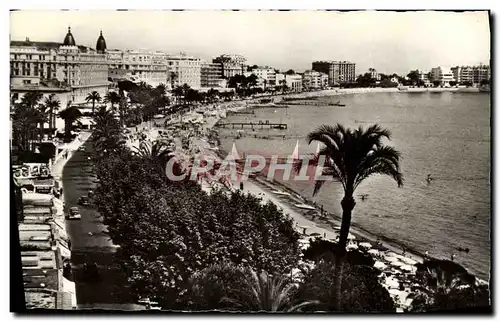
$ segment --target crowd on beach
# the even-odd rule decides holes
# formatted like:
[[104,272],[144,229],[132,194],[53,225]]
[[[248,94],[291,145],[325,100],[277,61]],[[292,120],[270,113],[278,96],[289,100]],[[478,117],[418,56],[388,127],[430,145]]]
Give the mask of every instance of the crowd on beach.
[[[176,155],[181,155],[187,158],[199,154],[210,155],[217,159],[218,143],[218,133],[213,127],[221,119],[225,118],[228,112],[236,112],[247,108],[258,101],[254,99],[203,105],[199,105],[181,115],[176,115],[137,126],[130,136],[129,144],[136,147],[141,140],[152,141],[166,139],[171,143]],[[375,261],[375,267],[381,270],[380,281],[387,289],[401,310],[408,307],[412,301],[407,298],[410,293],[410,281],[417,270],[416,264],[432,257],[428,252],[421,254],[408,250],[405,246],[387,242],[354,228],[349,240],[348,250],[359,249],[371,255]],[[251,193],[286,208],[291,216],[296,220],[295,229],[304,236],[300,241],[304,249],[308,247],[312,238],[319,236],[332,241],[338,240],[339,226],[339,217],[324,211],[323,206],[287,191],[273,182],[267,182],[261,179],[247,183],[240,182],[230,189]],[[393,88],[354,88],[352,89],[338,89],[288,95],[288,99],[295,99],[351,93],[390,91],[398,90]],[[271,136],[252,133],[253,137],[271,140]],[[305,211],[293,205],[309,205],[313,211]],[[204,191],[210,192],[214,185],[202,184]],[[230,134],[237,138],[247,134],[236,131]],[[429,185],[433,179],[430,174],[426,179]],[[457,255],[454,253],[449,256],[453,262]],[[360,198],[364,201],[369,197],[363,194]],[[286,136],[275,135],[276,138],[286,138]],[[299,222],[308,224],[298,225]],[[277,97],[278,101],[284,97]]]

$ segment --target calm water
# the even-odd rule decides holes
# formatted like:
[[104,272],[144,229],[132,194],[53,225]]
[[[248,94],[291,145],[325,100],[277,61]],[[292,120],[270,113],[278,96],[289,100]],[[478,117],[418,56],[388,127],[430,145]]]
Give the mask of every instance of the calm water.
[[[307,146],[305,135],[320,125],[340,123],[349,127],[367,126],[376,122],[392,131],[393,137],[389,143],[401,151],[403,157],[401,165],[405,180],[404,188],[398,188],[395,182],[385,177],[371,177],[358,187],[355,195],[368,194],[366,201],[358,200],[353,215],[353,222],[373,233],[393,239],[421,252],[429,251],[429,255],[449,259],[452,252],[457,254],[457,261],[484,279],[488,279],[490,266],[490,99],[486,93],[381,93],[357,94],[319,98],[324,101],[342,101],[347,107],[316,107],[292,106],[287,109],[257,109],[255,115],[232,115],[225,121],[252,121],[265,120],[288,123],[288,130],[246,130],[246,136],[235,140],[238,151],[252,153],[275,153],[289,156],[299,138],[299,154],[316,151],[316,143]],[[341,214],[340,201],[343,195],[340,185],[329,182],[314,199],[332,213]],[[288,182],[287,184],[307,198],[312,198],[312,186],[306,183]],[[229,152],[234,138],[228,137],[222,140],[222,148]],[[429,186],[425,181],[427,174],[431,174],[434,180]],[[254,134],[261,135],[270,135],[270,139],[253,138]],[[470,253],[458,252],[457,247],[470,248]],[[223,130],[220,134],[235,134],[233,130]]]

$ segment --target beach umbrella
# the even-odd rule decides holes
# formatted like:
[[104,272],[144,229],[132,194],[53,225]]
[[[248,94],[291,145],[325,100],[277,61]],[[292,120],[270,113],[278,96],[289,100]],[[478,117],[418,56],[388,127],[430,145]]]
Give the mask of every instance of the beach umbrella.
[[366,248],[372,248],[372,244],[371,244],[367,242],[361,242],[363,243],[359,243],[359,246]]
[[410,272],[414,270],[415,269],[416,271],[416,267],[414,266],[409,265],[405,264],[406,265],[402,265],[401,268],[400,266],[401,270]]
[[358,246],[355,244],[350,244],[345,248],[349,250],[352,249],[358,249]]
[[404,263],[398,260],[399,261],[396,261],[392,262],[393,267],[394,266],[401,267],[406,265],[408,265]]
[[348,235],[348,239],[353,240],[357,238],[353,235],[349,233]]
[[399,288],[399,282],[397,280],[390,277],[383,282],[384,286],[385,285],[389,288],[391,289],[395,289]]
[[397,262],[400,260],[396,257],[392,256],[385,256],[384,259],[389,262]]
[[405,257],[401,258],[402,261],[409,265],[413,265],[417,264],[417,261],[416,261],[412,259],[407,257]]
[[384,269],[386,266],[383,262],[379,261],[376,261],[374,265],[374,268],[380,269]]
[[380,255],[380,251],[376,249],[371,249],[367,252],[370,254],[375,255]]
[[390,289],[389,292],[391,295],[400,297],[404,294],[401,294],[405,292],[403,291],[401,291],[397,289]]

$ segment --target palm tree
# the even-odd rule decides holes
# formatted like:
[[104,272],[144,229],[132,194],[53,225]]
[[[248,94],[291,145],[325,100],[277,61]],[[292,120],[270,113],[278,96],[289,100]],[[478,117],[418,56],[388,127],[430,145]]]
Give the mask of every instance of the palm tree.
[[173,150],[168,147],[166,143],[159,141],[155,141],[154,143],[144,141],[140,142],[138,149],[136,146],[135,151],[137,155],[146,160],[159,169],[164,169],[168,161],[173,155]]
[[50,123],[49,116],[49,108],[47,105],[43,104],[38,104],[36,109],[38,113],[37,122],[38,120],[39,126],[39,140],[41,141],[43,137],[44,133],[44,125],[48,120]]
[[21,104],[23,104],[30,108],[33,108],[37,106],[39,102],[43,97],[43,96],[44,95],[37,91],[33,91],[35,92],[29,92],[24,95],[23,96],[21,100]]
[[158,94],[162,96],[164,96],[166,93],[166,85],[162,83],[160,83],[155,89]]
[[73,123],[81,117],[82,115],[79,109],[73,106],[70,106],[64,110],[59,113],[59,115],[65,122],[65,136],[68,137],[70,136],[70,133]]
[[175,72],[171,72],[170,75],[171,88],[174,88],[177,80],[178,80],[178,74]]
[[116,92],[108,92],[105,97],[105,101],[111,103],[111,108],[114,109],[114,104],[118,104],[121,100],[121,99],[120,95]]
[[32,146],[39,121],[38,120],[40,116],[38,111],[23,104],[21,103],[15,105],[14,112],[12,116],[13,140],[13,144],[19,147],[19,151],[28,151],[32,150],[33,146]]
[[296,312],[306,306],[319,303],[316,301],[308,301],[293,305],[293,299],[297,290],[296,286],[288,276],[270,274],[265,271],[258,274],[252,269],[248,268],[243,271],[244,277],[241,287],[236,291],[238,295],[234,298],[223,298],[222,301],[238,309],[246,311],[256,311],[275,312],[279,311],[292,312]]
[[108,110],[102,106],[94,116],[95,127],[92,138],[93,138],[93,145],[98,155],[102,155],[106,151],[110,151],[117,148],[121,145],[122,141],[122,135],[119,124],[114,116],[112,111]]
[[60,102],[56,95],[55,94],[51,94],[50,96],[45,99],[44,104],[49,110],[49,128],[55,128],[55,113],[59,110],[60,106]]
[[86,100],[88,102],[92,101],[92,114],[94,114],[95,108],[95,102],[101,102],[101,98],[100,94],[96,91],[93,91],[87,95]]
[[282,91],[283,95],[285,93],[287,88],[286,81],[285,79],[281,80],[280,79],[279,83],[281,86]]
[[175,97],[176,97],[177,104],[179,104],[181,97],[185,96],[184,95],[184,92],[183,87],[179,86],[180,87],[176,87],[173,92]]
[[475,277],[467,272],[467,270],[458,264],[447,260],[430,260],[418,265],[416,275],[416,283],[412,287],[413,293],[408,297],[413,299],[410,310],[414,312],[422,312],[436,310],[442,310],[462,308],[475,305],[475,300],[481,298],[480,293],[484,290],[476,282]]
[[[352,211],[356,203],[353,196],[356,189],[365,179],[374,175],[386,175],[394,179],[400,188],[403,184],[403,177],[399,166],[400,153],[392,147],[382,144],[383,137],[390,139],[391,135],[390,131],[382,128],[376,124],[371,126],[365,130],[360,126],[356,131],[338,124],[334,126],[322,125],[316,130],[308,134],[307,139],[310,145],[314,140],[325,145],[314,159],[316,163],[320,157],[324,157],[323,174],[331,177],[342,184],[344,195],[341,204],[343,210],[340,234],[338,245],[338,252],[335,263],[336,267],[336,290],[338,310],[341,306],[341,283],[344,255],[351,223]],[[316,180],[313,195],[317,194],[326,181]],[[296,162],[295,171],[301,168],[301,162]]]

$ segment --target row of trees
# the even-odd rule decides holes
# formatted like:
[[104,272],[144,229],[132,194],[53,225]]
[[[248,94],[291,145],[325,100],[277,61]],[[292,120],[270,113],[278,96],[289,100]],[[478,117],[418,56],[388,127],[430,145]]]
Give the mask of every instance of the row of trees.
[[[65,136],[69,137],[73,123],[81,116],[80,110],[69,106],[60,112],[61,104],[55,93],[44,98],[42,93],[35,91],[25,94],[19,102],[11,101],[12,110],[11,117],[12,117],[13,143],[21,153],[34,151],[34,147],[37,142],[41,142],[45,134],[53,134],[55,127],[55,119],[58,114],[65,122]],[[48,129],[45,128],[45,124],[48,124]]]
[[[299,266],[298,234],[294,231],[292,221],[272,204],[262,205],[257,198],[237,192],[229,196],[219,191],[207,196],[196,183],[187,181],[180,184],[169,181],[164,172],[166,162],[175,156],[162,143],[144,144],[133,153],[124,147],[119,123],[110,111],[103,109],[96,115],[97,126],[93,139],[100,184],[96,192],[96,204],[107,225],[114,243],[121,245],[119,253],[124,268],[138,295],[151,297],[157,300],[163,308],[208,310],[213,309],[235,310],[306,311],[392,312],[396,308],[388,292],[378,282],[379,271],[373,268],[373,259],[365,253],[345,251],[354,202],[354,190],[364,179],[376,174],[390,175],[401,186],[402,178],[399,168],[399,152],[381,143],[383,138],[390,138],[390,132],[375,125],[367,129],[350,130],[340,126],[323,126],[308,135],[309,141],[321,141],[325,146],[319,154],[327,157],[330,162],[323,172],[342,183],[346,196],[342,199],[343,216],[339,243],[313,241],[304,258],[317,262],[313,269],[303,270],[302,282],[298,284],[289,277],[292,268]],[[449,261],[428,261],[419,267],[414,281],[412,310],[420,311],[488,306],[488,288],[476,286],[475,279],[460,266]],[[316,182],[315,194],[324,182]],[[179,165],[176,171],[183,171]]]
[[[97,173],[100,183],[96,191],[96,204],[114,243],[121,245],[119,253],[130,281],[139,295],[154,298],[163,308],[182,309],[268,310],[273,311],[305,310],[372,311],[394,311],[394,304],[388,293],[377,281],[378,272],[372,268],[373,262],[356,261],[346,254],[341,273],[337,272],[338,265],[333,261],[320,260],[324,252],[320,252],[309,258],[322,264],[311,270],[304,270],[303,282],[298,285],[289,277],[292,269],[298,267],[301,253],[298,247],[298,233],[294,231],[292,219],[288,218],[272,203],[263,205],[258,198],[236,192],[229,195],[218,190],[210,195],[203,192],[197,184],[189,181],[179,184],[169,181],[164,172],[166,162],[175,156],[162,143],[144,144],[134,153],[124,148],[119,123],[111,113],[102,109],[96,117],[97,127],[93,136]],[[341,278],[342,288],[337,288],[337,275]],[[325,250],[336,254],[336,248],[332,246]]]
[[209,266],[225,262],[230,262],[257,270],[263,270],[279,273],[289,273],[299,260],[298,235],[293,229],[292,220],[286,217],[273,204],[261,205],[259,199],[237,193],[228,198],[223,192],[216,192],[209,196],[194,182],[188,181],[181,184],[168,181],[163,167],[172,153],[159,142],[151,146],[143,145],[134,153],[124,148],[118,122],[109,111],[102,110],[96,118],[97,127],[92,139],[96,155],[96,168],[100,184],[96,191],[96,204],[108,227],[109,233],[114,243],[120,245],[119,256],[132,284],[139,295],[156,299],[163,308],[186,309],[193,305],[190,279],[193,274]]

